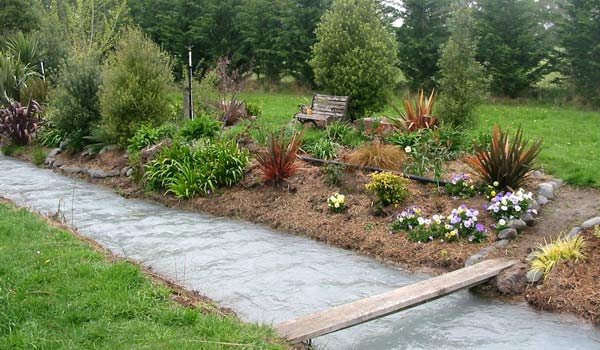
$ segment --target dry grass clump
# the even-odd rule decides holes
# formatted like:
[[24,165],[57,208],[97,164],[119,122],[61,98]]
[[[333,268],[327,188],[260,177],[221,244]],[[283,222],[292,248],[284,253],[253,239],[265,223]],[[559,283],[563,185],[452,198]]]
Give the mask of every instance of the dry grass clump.
[[375,142],[368,143],[355,151],[349,156],[348,163],[356,167],[363,167],[367,166],[390,170],[402,171],[406,156],[405,152],[395,145],[385,145],[378,141],[373,141]]

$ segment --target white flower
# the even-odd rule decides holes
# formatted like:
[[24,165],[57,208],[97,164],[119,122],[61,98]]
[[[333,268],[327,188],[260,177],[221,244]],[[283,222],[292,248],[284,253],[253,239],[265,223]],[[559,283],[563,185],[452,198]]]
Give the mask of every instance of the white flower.
[[494,187],[498,187],[499,186],[499,182],[498,181],[494,181],[493,184]]
[[517,211],[521,211],[522,208],[518,205],[517,205],[513,208]]
[[337,201],[334,205],[335,208],[339,208],[340,205]]
[[412,150],[411,146],[406,146],[404,149],[406,153],[411,153],[412,151]]
[[509,208],[505,205],[501,206],[501,208],[503,211],[507,211],[508,209]]
[[506,220],[502,219],[501,218],[498,222],[499,225],[504,226],[506,224]]

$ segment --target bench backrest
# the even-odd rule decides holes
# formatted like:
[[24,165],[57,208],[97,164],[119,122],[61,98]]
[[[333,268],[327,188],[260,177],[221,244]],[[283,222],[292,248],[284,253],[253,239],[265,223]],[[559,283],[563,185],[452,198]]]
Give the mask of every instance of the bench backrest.
[[328,95],[316,94],[313,96],[311,108],[314,114],[325,115],[329,116],[332,118],[340,119],[344,118],[347,110],[349,98],[348,96],[338,96]]

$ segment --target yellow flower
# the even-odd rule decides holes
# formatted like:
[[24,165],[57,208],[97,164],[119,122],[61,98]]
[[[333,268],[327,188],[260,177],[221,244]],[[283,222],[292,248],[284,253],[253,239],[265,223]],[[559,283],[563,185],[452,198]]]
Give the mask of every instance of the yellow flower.
[[495,197],[497,193],[495,192],[497,191],[492,191],[491,194],[492,198],[494,195]]

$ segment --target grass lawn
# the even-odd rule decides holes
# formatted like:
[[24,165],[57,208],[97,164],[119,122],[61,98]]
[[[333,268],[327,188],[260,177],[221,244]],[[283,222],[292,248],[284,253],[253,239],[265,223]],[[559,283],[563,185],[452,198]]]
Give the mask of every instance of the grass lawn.
[[244,324],[232,317],[224,318],[215,314],[206,314],[171,301],[169,288],[155,284],[134,265],[125,261],[108,263],[102,254],[68,232],[51,226],[38,216],[4,203],[0,203],[0,349],[229,349],[233,346],[214,342],[246,344],[235,348],[252,349],[280,349],[284,346],[274,344],[274,334],[271,329],[251,324]]
[[[576,109],[542,106],[487,104],[480,108],[480,119],[475,129],[468,132],[473,136],[485,132],[490,132],[494,124],[499,124],[503,127],[509,127],[513,130],[522,125],[526,137],[532,138],[540,137],[544,139],[543,149],[538,159],[538,164],[544,168],[547,172],[561,178],[574,185],[600,187],[600,112],[581,111]],[[293,114],[297,112],[299,104],[310,104],[311,95],[301,95],[278,93],[246,92],[242,97],[257,104],[263,108],[263,116],[256,122],[260,125],[283,125],[292,119]],[[384,113],[393,114],[393,110],[389,107]],[[311,130],[313,135],[316,131]]]

